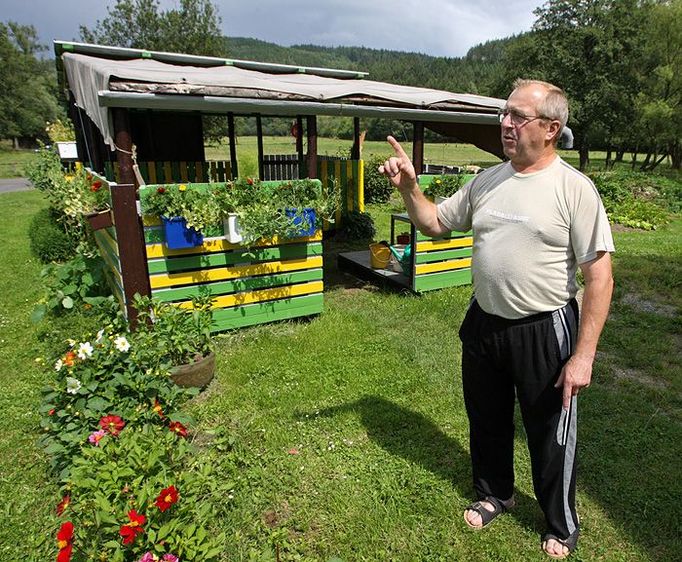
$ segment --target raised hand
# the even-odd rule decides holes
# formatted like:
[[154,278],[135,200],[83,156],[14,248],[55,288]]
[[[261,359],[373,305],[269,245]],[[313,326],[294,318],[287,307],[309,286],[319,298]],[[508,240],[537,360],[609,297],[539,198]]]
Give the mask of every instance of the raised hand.
[[412,163],[402,147],[394,137],[388,135],[387,140],[394,150],[395,156],[391,157],[385,161],[383,165],[379,166],[379,173],[388,177],[392,185],[402,192],[407,192],[413,189],[416,185],[416,175],[414,167]]

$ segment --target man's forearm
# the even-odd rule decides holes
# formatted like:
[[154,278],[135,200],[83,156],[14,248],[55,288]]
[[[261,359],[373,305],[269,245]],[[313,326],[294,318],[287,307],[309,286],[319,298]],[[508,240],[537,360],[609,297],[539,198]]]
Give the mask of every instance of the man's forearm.
[[610,256],[606,255],[599,259],[608,260],[608,267],[603,267],[595,274],[586,277],[582,305],[580,325],[577,344],[573,354],[593,361],[595,355],[599,338],[608,315],[613,289],[613,280],[611,275]]

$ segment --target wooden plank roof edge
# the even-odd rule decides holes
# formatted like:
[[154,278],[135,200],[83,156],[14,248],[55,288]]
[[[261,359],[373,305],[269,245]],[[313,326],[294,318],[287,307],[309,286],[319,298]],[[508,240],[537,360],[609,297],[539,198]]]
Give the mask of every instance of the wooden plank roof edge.
[[263,72],[282,74],[289,73],[305,73],[342,79],[362,79],[370,73],[360,71],[312,67],[252,61],[206,56],[110,46],[99,45],[69,41],[55,40],[53,44],[56,59],[59,60],[64,52],[76,53],[113,59],[125,59],[144,58],[176,64],[188,64],[205,67],[231,65],[236,67]]

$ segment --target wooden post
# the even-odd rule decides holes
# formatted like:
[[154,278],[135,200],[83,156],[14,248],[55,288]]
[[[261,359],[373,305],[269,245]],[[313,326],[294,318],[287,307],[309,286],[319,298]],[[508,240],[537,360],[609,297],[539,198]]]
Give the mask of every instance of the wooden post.
[[317,178],[317,136],[316,115],[306,117],[307,140],[308,144],[307,165],[307,174],[308,178],[315,179]]
[[424,126],[423,122],[413,122],[413,153],[412,162],[417,175],[421,174],[423,172],[424,156]]
[[136,188],[134,184],[113,184],[111,188],[112,206],[119,256],[127,316],[132,330],[136,328],[137,322],[137,311],[132,307],[134,294],[148,297],[151,293],[145,248],[143,229],[140,218],[137,213],[136,196]]
[[234,113],[228,113],[228,134],[229,138],[230,160],[232,178],[237,178],[239,174],[238,171],[238,164],[236,150],[236,142],[234,120]]
[[360,160],[360,120],[357,116],[353,120],[354,129],[353,140],[353,145],[351,151],[351,160]]
[[133,170],[132,141],[127,110],[120,108],[112,108],[117,158],[121,182],[111,188],[112,205],[123,285],[128,320],[132,330],[137,326],[137,311],[132,307],[134,294],[148,297],[151,293],[142,223],[137,211],[137,187]]
[[296,129],[297,133],[296,140],[296,148],[298,160],[298,175],[299,179],[304,179],[304,171],[305,163],[304,165],[303,140],[303,121],[302,116],[296,116]]
[[257,135],[258,159],[258,173],[261,180],[265,179],[264,176],[263,148],[263,140],[262,119],[260,115],[256,115]]

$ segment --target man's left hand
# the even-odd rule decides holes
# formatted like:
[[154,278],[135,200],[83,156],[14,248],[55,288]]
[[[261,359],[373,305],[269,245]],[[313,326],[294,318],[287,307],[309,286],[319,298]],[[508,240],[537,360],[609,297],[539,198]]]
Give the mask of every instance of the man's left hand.
[[563,387],[563,409],[569,410],[572,396],[577,395],[580,389],[588,387],[591,381],[593,359],[591,358],[579,355],[573,355],[564,366],[558,379],[555,388]]

